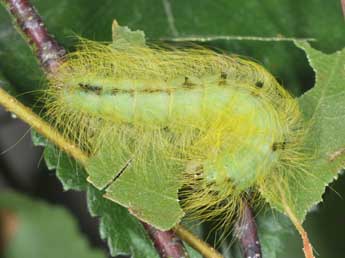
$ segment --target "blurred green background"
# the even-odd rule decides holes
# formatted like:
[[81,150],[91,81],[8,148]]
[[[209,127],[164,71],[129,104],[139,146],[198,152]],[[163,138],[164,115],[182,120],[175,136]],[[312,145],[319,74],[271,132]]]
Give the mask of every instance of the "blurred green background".
[[[340,0],[273,0],[251,1],[227,0],[103,0],[97,1],[89,0],[36,0],[32,2],[42,16],[49,30],[66,49],[73,50],[76,34],[93,40],[110,41],[112,20],[116,19],[119,24],[144,31],[148,40],[156,41],[192,36],[202,39],[206,37],[229,36],[281,37],[302,38],[313,38],[312,46],[329,54],[345,46],[345,23],[341,9]],[[52,172],[47,172],[43,165],[37,168],[40,152],[27,142],[20,142],[12,151],[0,156],[0,170],[2,174],[3,188],[11,188],[44,198],[51,202],[58,202],[70,208],[78,221],[79,225],[94,247],[106,248],[99,239],[96,225],[89,229],[88,223],[95,224],[94,219],[90,222],[85,207],[79,207],[83,197],[74,198],[70,194],[59,192],[61,187],[52,176]],[[262,64],[277,77],[284,86],[297,96],[313,86],[314,82],[314,75],[303,52],[295,47],[292,42],[233,40],[212,40],[201,44],[229,53],[239,54],[253,59]],[[37,90],[45,87],[43,74],[40,70],[33,54],[13,26],[5,8],[0,8],[0,66],[1,78],[7,81],[15,94],[28,104],[33,105],[39,94]],[[342,197],[345,193],[345,179],[342,175],[339,180],[330,185],[324,196],[324,202],[314,207],[308,216],[305,225],[317,254],[322,258],[343,258],[345,253],[345,202]],[[279,258],[302,258],[300,238],[295,234],[279,235],[279,229],[272,229],[270,236],[274,238],[275,234],[285,245]],[[26,131],[25,126],[22,131],[8,130],[0,130],[0,152],[18,141]],[[24,167],[16,167],[17,157],[23,152],[27,159]],[[12,122],[2,111],[0,118],[1,126]],[[276,245],[272,239],[268,239],[266,245]],[[48,186],[58,189],[53,192]],[[33,158],[31,152],[36,152]],[[30,168],[31,173],[25,172]]]

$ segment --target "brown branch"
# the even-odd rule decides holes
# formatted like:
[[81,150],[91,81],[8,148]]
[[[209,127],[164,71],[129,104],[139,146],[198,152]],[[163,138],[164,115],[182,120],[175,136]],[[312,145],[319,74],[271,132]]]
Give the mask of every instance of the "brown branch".
[[256,224],[253,212],[246,200],[243,200],[243,211],[242,215],[239,219],[235,225],[235,230],[236,236],[240,243],[243,254],[243,257],[262,258],[261,248],[257,232]]
[[13,18],[17,28],[24,36],[28,43],[34,50],[39,61],[44,70],[49,73],[53,73],[59,65],[58,61],[66,52],[63,47],[61,47],[53,37],[49,35],[47,30],[41,18],[35,9],[28,0],[2,0]]
[[161,258],[185,258],[189,257],[189,256],[185,249],[182,241],[178,238],[173,230],[165,231],[161,231],[148,224],[144,222],[141,222],[143,225],[149,236],[153,242],[154,245]]
[[345,19],[345,0],[341,0],[341,4],[342,12]]

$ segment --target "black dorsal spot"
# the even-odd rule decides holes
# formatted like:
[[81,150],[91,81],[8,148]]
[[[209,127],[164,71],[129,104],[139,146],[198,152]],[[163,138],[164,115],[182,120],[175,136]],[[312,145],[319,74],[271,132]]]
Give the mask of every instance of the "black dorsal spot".
[[221,72],[220,79],[219,83],[217,84],[222,85],[226,85],[226,79],[227,81],[228,74],[224,72]]
[[255,84],[256,87],[258,88],[262,88],[264,85],[265,84],[261,81],[257,81]]
[[98,96],[101,93],[102,89],[102,87],[100,86],[89,85],[89,84],[78,83],[78,84],[82,90],[83,89],[86,92],[93,92],[97,94]]
[[276,151],[280,149],[281,150],[285,150],[286,148],[287,142],[285,141],[281,142],[276,142],[272,144],[272,151]]
[[112,95],[116,95],[121,92],[120,91],[120,90],[116,88],[112,89],[111,88],[111,93]]
[[185,79],[184,83],[182,84],[186,87],[191,87],[195,85],[195,84],[190,81],[189,77],[186,76]]

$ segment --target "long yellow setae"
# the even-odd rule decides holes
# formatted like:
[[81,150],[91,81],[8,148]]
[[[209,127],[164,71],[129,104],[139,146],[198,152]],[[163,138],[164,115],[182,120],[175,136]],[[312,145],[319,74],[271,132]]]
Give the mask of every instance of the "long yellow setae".
[[[302,145],[305,130],[296,100],[278,84],[271,74],[258,64],[236,56],[229,56],[199,47],[183,49],[169,49],[153,46],[129,46],[124,49],[113,45],[82,40],[78,50],[66,56],[56,74],[51,76],[48,103],[48,113],[54,120],[57,125],[64,128],[65,135],[72,138],[84,150],[90,154],[90,162],[85,168],[90,171],[96,166],[101,171],[113,171],[114,175],[129,164],[130,168],[144,177],[164,174],[162,181],[177,177],[181,182],[181,204],[187,212],[205,219],[223,214],[231,217],[241,195],[256,189],[278,198],[285,183],[284,178],[289,174],[304,172],[303,164],[305,157]],[[107,182],[102,182],[97,187],[103,188]]]

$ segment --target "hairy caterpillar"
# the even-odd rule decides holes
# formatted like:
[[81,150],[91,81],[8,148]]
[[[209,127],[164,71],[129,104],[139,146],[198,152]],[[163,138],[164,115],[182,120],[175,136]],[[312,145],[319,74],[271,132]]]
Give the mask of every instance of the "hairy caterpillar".
[[[81,148],[90,154],[90,160],[85,168],[91,173],[96,168],[100,175],[116,174],[120,176],[122,172],[139,174],[144,178],[159,175],[163,177],[158,180],[179,180],[182,186],[180,192],[182,206],[191,216],[206,219],[221,215],[227,218],[233,216],[235,208],[241,205],[240,199],[244,194],[257,190],[278,199],[285,190],[286,175],[296,174],[296,180],[305,172],[305,155],[302,142],[305,131],[297,103],[264,68],[255,63],[236,56],[228,56],[203,48],[167,49],[154,46],[150,47],[138,44],[126,45],[106,44],[82,40],[78,50],[67,55],[55,74],[49,77],[50,85],[47,104],[48,113],[59,127],[63,127],[66,136],[73,138]],[[99,188],[105,188],[110,181],[106,176],[95,185]],[[283,197],[291,205],[288,194]]]

